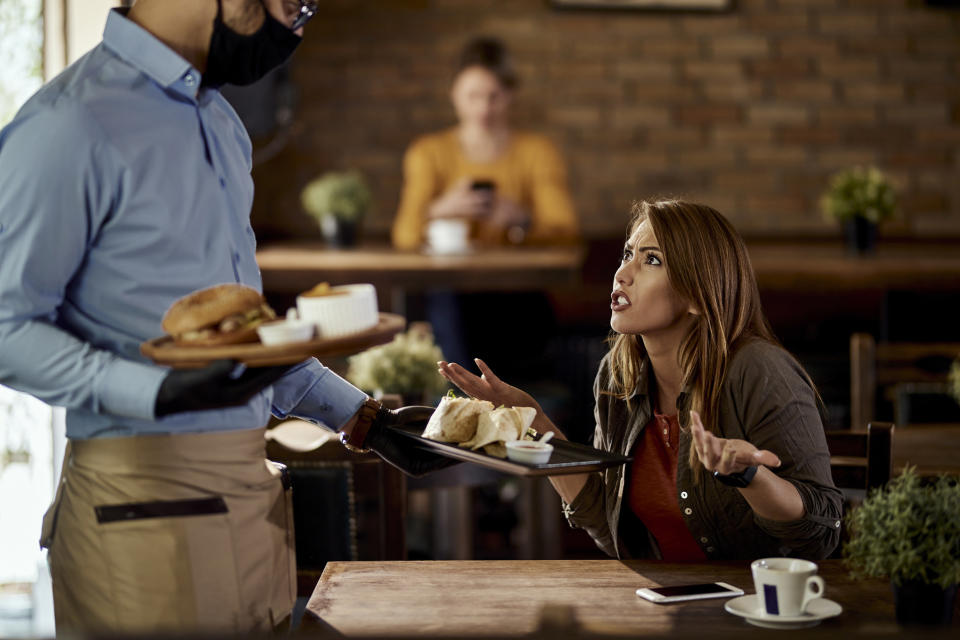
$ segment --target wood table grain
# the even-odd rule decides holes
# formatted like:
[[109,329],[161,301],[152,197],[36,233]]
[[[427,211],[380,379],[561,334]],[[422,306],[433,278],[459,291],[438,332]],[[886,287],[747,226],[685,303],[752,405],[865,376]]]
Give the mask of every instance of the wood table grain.
[[454,288],[458,291],[535,290],[572,284],[579,280],[584,254],[582,247],[508,247],[483,249],[460,255],[434,255],[422,252],[398,251],[386,245],[361,246],[349,249],[332,249],[318,243],[278,243],[264,246],[257,251],[256,258],[261,270],[265,290],[282,293],[299,293],[322,281],[338,284],[369,282],[381,289],[400,288],[407,291],[419,291],[440,287]]
[[[581,560],[329,562],[307,606],[306,622],[346,636],[452,637],[457,636],[516,636],[534,632],[541,627],[545,608],[569,630],[588,635],[678,635],[686,637],[699,634],[763,632],[724,610],[724,599],[661,605],[640,599],[634,594],[638,587],[719,581],[739,586],[748,594],[754,591],[748,563],[675,564],[652,561]],[[850,578],[838,559],[821,562],[819,573],[827,581],[826,596],[844,606],[844,613],[802,633],[850,634],[884,634],[897,632],[889,583],[881,580],[856,581]]]

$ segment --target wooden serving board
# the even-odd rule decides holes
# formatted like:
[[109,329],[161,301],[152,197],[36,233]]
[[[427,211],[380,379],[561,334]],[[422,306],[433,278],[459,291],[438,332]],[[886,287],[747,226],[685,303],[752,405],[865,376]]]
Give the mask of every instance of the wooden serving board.
[[155,338],[142,343],[140,349],[141,353],[156,363],[177,368],[195,368],[205,366],[218,359],[233,359],[253,367],[293,364],[312,356],[320,358],[351,355],[375,346],[390,342],[394,336],[405,328],[406,321],[401,315],[380,312],[378,324],[365,331],[334,338],[321,338],[301,342],[270,346],[264,345],[260,342],[209,347],[193,347],[176,345],[170,336]]

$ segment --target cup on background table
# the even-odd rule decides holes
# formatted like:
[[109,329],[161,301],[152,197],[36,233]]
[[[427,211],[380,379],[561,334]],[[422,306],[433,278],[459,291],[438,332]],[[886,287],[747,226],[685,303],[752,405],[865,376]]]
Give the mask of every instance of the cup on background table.
[[469,224],[467,220],[452,218],[440,218],[431,221],[427,228],[427,243],[430,250],[435,253],[444,254],[452,254],[463,253],[469,250]]
[[758,602],[763,612],[769,615],[790,616],[797,616],[805,613],[810,602],[823,597],[825,588],[824,580],[816,574],[818,568],[816,564],[807,560],[791,558],[766,558],[754,561],[751,566]]

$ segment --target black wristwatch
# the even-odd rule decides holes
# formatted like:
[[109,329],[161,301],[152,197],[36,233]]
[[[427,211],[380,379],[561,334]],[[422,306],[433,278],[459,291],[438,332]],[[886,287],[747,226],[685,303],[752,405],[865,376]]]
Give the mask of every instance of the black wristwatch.
[[744,488],[748,486],[757,472],[758,466],[750,466],[740,472],[726,475],[719,474],[716,470],[713,475],[716,480],[726,485],[740,488]]

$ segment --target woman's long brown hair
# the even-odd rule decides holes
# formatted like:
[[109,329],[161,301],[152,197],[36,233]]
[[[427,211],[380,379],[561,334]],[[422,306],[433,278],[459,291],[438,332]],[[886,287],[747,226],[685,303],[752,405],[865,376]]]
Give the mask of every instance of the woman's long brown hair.
[[[668,279],[675,292],[700,312],[679,344],[678,355],[684,389],[690,394],[688,407],[698,411],[706,428],[715,431],[720,395],[730,356],[749,339],[760,339],[778,344],[763,313],[754,273],[744,242],[728,220],[709,206],[674,200],[640,201],[634,204],[628,238],[642,221],[648,220],[662,250]],[[611,337],[610,362],[613,395],[626,401],[637,390],[638,374],[645,355],[642,341],[638,335],[619,334]],[[702,469],[691,446],[689,460],[695,479],[699,479]],[[685,415],[681,415],[681,426],[688,427]]]

